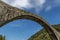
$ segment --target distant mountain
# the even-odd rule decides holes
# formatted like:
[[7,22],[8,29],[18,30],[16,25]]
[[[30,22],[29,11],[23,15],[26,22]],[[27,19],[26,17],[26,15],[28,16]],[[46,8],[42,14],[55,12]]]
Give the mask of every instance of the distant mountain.
[[[51,40],[48,34],[45,30],[44,28],[38,32],[29,38],[28,40]],[[59,33],[60,31],[60,24],[56,25],[52,25]]]

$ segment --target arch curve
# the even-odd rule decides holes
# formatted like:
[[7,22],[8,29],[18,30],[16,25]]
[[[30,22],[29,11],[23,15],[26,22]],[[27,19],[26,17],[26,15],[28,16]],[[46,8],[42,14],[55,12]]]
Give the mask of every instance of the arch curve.
[[[18,16],[16,16],[15,17],[13,16],[13,19],[12,17],[11,14],[9,16],[6,14],[8,17],[7,20],[4,22],[0,26],[2,26],[12,21],[17,20],[17,19],[28,19],[28,20],[31,20],[34,21],[40,24],[41,25],[45,28],[45,30],[48,32],[52,40],[58,40],[55,33],[54,33],[54,30],[53,31],[51,25],[47,23],[43,18],[34,14],[32,14],[31,13],[29,14],[29,13],[26,13],[26,14],[21,14],[20,16],[19,15]],[[14,15],[14,14],[13,14]],[[9,18],[10,18],[10,19]]]
[[0,0],[0,7],[2,7],[0,10],[1,10],[0,13],[0,27],[1,27],[6,24],[14,20],[19,19],[27,19],[32,20],[38,23],[44,27],[45,29],[49,34],[52,40],[60,40],[60,36],[58,32],[48,23],[41,17],[36,15],[29,12],[27,12],[23,10],[17,9],[19,8],[12,7],[6,4]]

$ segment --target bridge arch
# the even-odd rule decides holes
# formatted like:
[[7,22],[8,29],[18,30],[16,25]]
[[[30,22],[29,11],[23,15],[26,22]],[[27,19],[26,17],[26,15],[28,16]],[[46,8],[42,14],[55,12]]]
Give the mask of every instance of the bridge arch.
[[[44,27],[49,34],[52,40],[58,40],[53,30],[52,30],[52,28],[50,24],[48,24],[43,18],[34,14],[32,14],[31,13],[29,14],[29,13],[26,13],[26,14],[21,14],[21,15],[18,14],[18,16],[15,15],[15,16],[11,16],[11,14],[8,14],[8,15],[7,14],[5,16],[7,15],[8,16],[7,21],[3,22],[0,26],[2,26],[12,21],[17,20],[17,19],[28,19],[28,20],[31,20],[34,21],[40,24],[41,25]],[[14,15],[14,14],[13,14]],[[5,19],[6,20],[6,19]]]
[[49,34],[52,40],[60,40],[60,34],[48,23],[41,17],[31,13],[18,9],[19,8],[12,7],[4,3],[5,2],[0,1],[0,8],[1,6],[0,13],[0,27],[1,27],[6,24],[14,20],[21,19],[27,19],[32,20],[38,23],[44,27],[45,29]]

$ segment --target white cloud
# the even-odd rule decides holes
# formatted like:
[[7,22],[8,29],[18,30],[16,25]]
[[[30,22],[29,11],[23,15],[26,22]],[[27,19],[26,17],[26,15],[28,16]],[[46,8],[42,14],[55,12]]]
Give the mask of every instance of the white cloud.
[[54,8],[55,7],[56,7],[60,6],[60,0],[53,0],[51,4],[51,1],[50,2],[49,6],[48,4],[45,11],[48,11]]
[[[40,9],[41,11],[43,7],[43,3],[44,4],[46,0],[2,0],[5,2],[15,7],[17,7],[21,9],[25,8],[30,9],[28,8],[33,8],[37,11],[35,12],[38,13]],[[31,3],[32,1],[32,5]],[[30,1],[31,1],[31,2],[30,3]]]
[[32,6],[30,5],[28,0],[14,0],[16,1],[12,4],[15,6],[23,7],[28,8]]
[[52,6],[47,6],[45,10],[46,12],[52,9]]
[[[43,9],[44,4],[45,4],[46,0],[31,0],[30,4],[31,3],[33,9],[34,8],[36,13],[38,14]],[[31,2],[32,2],[32,3]]]
[[[25,7],[26,8],[30,8],[32,6],[30,5],[28,0],[1,0],[15,7],[21,8]],[[11,2],[10,3],[10,1],[11,1]]]
[[40,1],[40,5],[42,5],[47,1],[45,0],[38,0]]
[[40,10],[41,12],[44,7],[45,2],[46,4],[46,0],[38,0],[39,2],[40,3],[36,2],[40,5],[37,6],[40,6],[36,8],[36,13],[40,13]]
[[38,13],[43,10],[48,11],[52,9],[54,7],[60,6],[60,0],[47,0],[49,1],[45,0],[2,0],[9,4],[15,7],[17,7],[21,9],[21,8],[24,9],[22,8],[30,9],[34,8],[36,12],[37,13]]
[[60,0],[54,0],[54,4],[55,8],[56,6],[60,6]]
[[55,0],[54,2],[56,3],[60,3],[60,0]]

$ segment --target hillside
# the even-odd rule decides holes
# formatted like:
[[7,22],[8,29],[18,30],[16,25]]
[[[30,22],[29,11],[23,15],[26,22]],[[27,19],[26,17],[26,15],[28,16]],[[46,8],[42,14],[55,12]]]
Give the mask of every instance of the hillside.
[[[48,34],[45,30],[44,28],[38,32],[29,38],[28,40],[51,40]],[[60,24],[56,25],[52,25],[59,33],[60,31]]]

